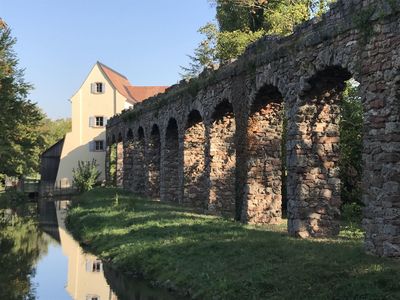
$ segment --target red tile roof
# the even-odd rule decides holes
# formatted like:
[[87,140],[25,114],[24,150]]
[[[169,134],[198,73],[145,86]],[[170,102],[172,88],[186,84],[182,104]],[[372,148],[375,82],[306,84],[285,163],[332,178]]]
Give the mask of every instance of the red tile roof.
[[127,88],[129,92],[132,96],[137,102],[141,102],[146,99],[150,97],[154,96],[160,93],[164,93],[168,86],[128,86]]
[[123,75],[99,62],[97,62],[100,68],[108,78],[117,91],[127,99],[127,101],[134,104],[135,103],[141,102],[146,99],[157,94],[162,93],[166,90],[167,86],[132,86],[127,78]]

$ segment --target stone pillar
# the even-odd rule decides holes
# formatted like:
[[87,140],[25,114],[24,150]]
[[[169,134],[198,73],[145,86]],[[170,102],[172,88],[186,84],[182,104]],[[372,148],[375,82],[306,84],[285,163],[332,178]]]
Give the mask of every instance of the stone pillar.
[[165,144],[162,148],[162,169],[163,173],[161,186],[162,186],[161,196],[161,200],[164,201],[179,202],[179,174],[178,170],[179,164],[179,148],[178,129],[177,124],[175,120],[171,120],[167,128],[165,138]]
[[[397,68],[384,70],[365,77],[361,84],[364,105],[363,174],[363,193],[364,213],[363,226],[366,232],[365,239],[365,247],[367,252],[375,255],[391,257],[400,257],[400,74],[400,59],[397,59]],[[374,60],[366,67],[366,71],[375,66],[379,68],[388,64],[382,64],[383,59],[373,53]],[[376,49],[381,53],[379,43]],[[384,50],[389,52],[390,48]]]
[[134,149],[134,145],[132,140],[127,140],[127,141],[123,143],[123,188],[127,190],[131,190],[132,188],[132,179],[133,173],[132,175],[133,162],[132,158]]
[[135,140],[133,144],[132,159],[132,186],[131,188],[134,193],[141,195],[145,195],[145,186],[147,179],[146,171],[147,167],[145,161],[145,141],[143,131],[142,132]]
[[149,137],[146,149],[147,153],[146,152],[147,170],[148,172],[147,177],[146,188],[146,192],[149,197],[156,198],[160,198],[160,165],[161,151],[160,134],[159,130],[157,126],[154,126]]
[[235,118],[231,104],[225,101],[216,107],[216,109],[210,129],[210,193],[208,207],[209,212],[231,216],[235,215],[235,174],[236,158],[235,137],[236,125]]
[[340,195],[340,184],[338,163],[339,159],[339,120],[340,112],[338,104],[344,87],[344,80],[348,79],[348,74],[336,74],[334,78],[324,76],[332,75],[336,70],[329,70],[323,74],[319,74],[318,81],[314,82],[310,91],[297,101],[296,105],[288,108],[288,125],[287,158],[288,175],[287,180],[288,190],[288,226],[289,234],[302,237],[324,237],[337,235],[340,229],[339,222],[341,200]]
[[205,126],[198,111],[195,116],[189,115],[188,125],[185,131],[184,140],[184,192],[183,203],[192,206],[203,209],[207,208],[205,207],[207,196],[207,188],[205,174]]
[[247,179],[246,200],[246,219],[248,223],[269,224],[276,224],[281,221],[282,211],[282,197],[281,193],[282,187],[282,166],[281,162],[282,124],[282,119],[283,107],[282,103],[268,103],[252,111],[249,119],[247,132],[248,142]]
[[119,187],[123,187],[124,173],[124,148],[122,140],[121,142],[116,143],[116,150],[117,154],[116,159],[116,186]]

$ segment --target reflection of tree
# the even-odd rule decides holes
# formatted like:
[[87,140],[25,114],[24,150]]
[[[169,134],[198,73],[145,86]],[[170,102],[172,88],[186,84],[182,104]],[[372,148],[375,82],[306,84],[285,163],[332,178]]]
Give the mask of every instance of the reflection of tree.
[[35,266],[40,257],[47,252],[48,240],[46,240],[39,230],[35,221],[28,218],[14,217],[15,221],[13,225],[4,223],[0,230],[0,264],[1,268],[0,277],[0,299],[35,299],[34,288],[31,283],[31,279],[35,272]]

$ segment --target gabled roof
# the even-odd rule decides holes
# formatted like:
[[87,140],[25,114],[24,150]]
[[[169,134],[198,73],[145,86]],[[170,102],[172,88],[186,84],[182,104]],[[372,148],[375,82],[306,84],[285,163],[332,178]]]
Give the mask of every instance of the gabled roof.
[[132,86],[128,79],[123,75],[109,67],[97,61],[99,67],[107,77],[116,90],[127,99],[127,101],[133,104],[140,102],[146,99],[159,93],[163,93],[168,86]]
[[141,102],[146,99],[150,97],[154,96],[160,93],[164,93],[168,86],[128,86],[127,88],[130,94],[137,102]]

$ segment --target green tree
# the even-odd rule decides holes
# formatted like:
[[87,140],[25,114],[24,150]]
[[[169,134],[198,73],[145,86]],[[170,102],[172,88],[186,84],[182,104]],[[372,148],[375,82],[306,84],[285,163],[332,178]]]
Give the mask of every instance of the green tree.
[[18,176],[34,172],[38,166],[38,156],[40,152],[40,145],[44,142],[39,129],[41,121],[44,116],[35,103],[27,99],[28,94],[32,87],[31,85],[25,82],[24,77],[23,70],[18,67],[18,60],[13,49],[16,39],[12,37],[10,29],[6,26],[4,21],[0,21],[0,101],[1,105],[0,116],[0,173],[10,176]]
[[[271,34],[286,35],[291,33],[295,25],[307,20],[312,12],[311,8],[315,6],[314,1],[308,0],[210,0],[210,3],[216,7],[216,17],[218,25],[218,30],[213,29],[213,34],[209,36],[208,32],[203,32],[204,28],[209,29],[208,25],[198,30],[205,35],[205,38],[195,50],[188,67],[183,69],[182,77],[193,77],[199,74],[203,68],[208,67],[210,60],[213,64],[220,63],[225,63],[241,55],[249,44],[266,34]],[[203,60],[205,56],[208,60]]]
[[343,99],[341,103],[340,140],[340,161],[339,161],[341,185],[341,195],[343,203],[361,203],[361,187],[362,165],[362,139],[363,117],[363,111],[361,99],[358,93],[358,85],[353,81],[348,81],[346,89],[343,93]]
[[216,49],[216,45],[217,35],[218,31],[216,25],[212,23],[208,23],[197,31],[205,36],[205,38],[198,46],[194,51],[194,55],[188,55],[191,61],[189,63],[189,67],[181,67],[183,73],[180,75],[184,78],[191,78],[196,76],[205,68],[209,68],[214,66],[217,62]]

